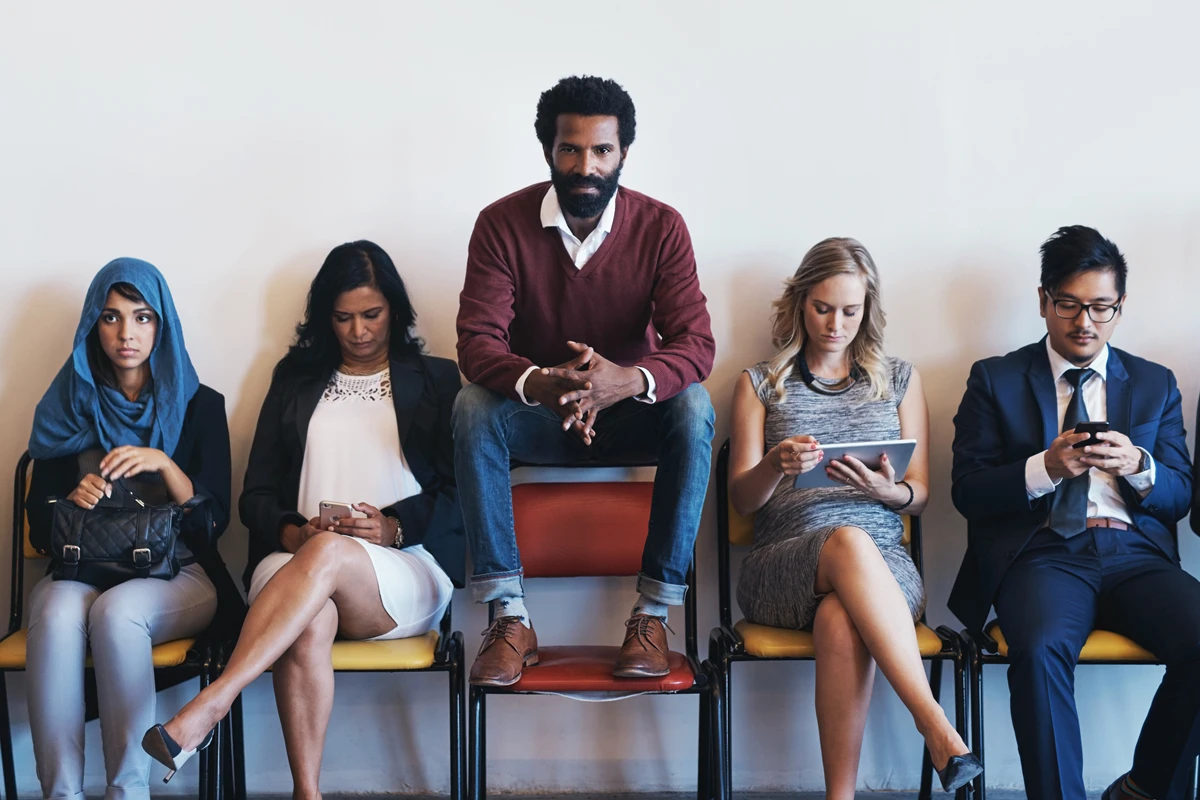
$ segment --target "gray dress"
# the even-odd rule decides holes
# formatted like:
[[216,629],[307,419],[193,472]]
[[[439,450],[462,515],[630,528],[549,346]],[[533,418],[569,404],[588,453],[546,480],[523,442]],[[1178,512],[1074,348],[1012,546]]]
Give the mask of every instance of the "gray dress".
[[[738,602],[745,617],[751,622],[777,627],[810,631],[822,596],[814,590],[819,554],[830,535],[839,527],[852,526],[865,530],[874,540],[903,593],[914,621],[922,615],[926,599],[920,577],[902,542],[903,523],[900,515],[850,487],[796,489],[786,477],[755,516],[755,546],[743,563],[738,586]],[[890,395],[882,400],[870,400],[871,389],[864,379],[837,396],[810,390],[796,369],[786,382],[786,396],[782,404],[774,402],[771,387],[765,383],[768,363],[764,362],[746,370],[766,410],[765,445],[768,450],[790,436],[810,434],[823,444],[900,439],[898,408],[905,394],[912,371],[911,363],[891,357],[888,362],[891,378]]]

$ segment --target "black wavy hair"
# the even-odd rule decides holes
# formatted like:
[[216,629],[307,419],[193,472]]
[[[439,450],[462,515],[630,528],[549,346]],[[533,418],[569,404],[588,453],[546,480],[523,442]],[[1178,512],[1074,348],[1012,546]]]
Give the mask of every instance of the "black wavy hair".
[[[99,319],[87,335],[85,348],[89,367],[92,373],[93,380],[104,386],[115,389],[119,388],[113,363],[102,347],[99,336]],[[110,291],[115,291],[120,295],[133,302],[150,306],[145,298],[134,285],[124,282],[117,282],[110,287]]]
[[1041,247],[1041,288],[1054,294],[1065,281],[1079,273],[1098,270],[1112,270],[1119,298],[1124,297],[1126,290],[1127,267],[1125,259],[1117,246],[1094,229],[1083,225],[1061,226]]
[[387,253],[375,243],[365,239],[336,246],[329,254],[311,284],[303,321],[297,325],[295,342],[277,368],[313,374],[331,373],[341,361],[342,355],[332,324],[332,315],[336,298],[344,292],[365,286],[373,286],[383,294],[390,307],[389,349],[392,358],[415,355],[423,352],[424,342],[413,334],[416,316],[403,281]]
[[557,117],[561,114],[577,114],[585,116],[615,116],[618,121],[619,146],[623,151],[633,143],[636,131],[636,121],[634,104],[628,93],[615,81],[592,76],[570,76],[562,79],[552,88],[542,93],[538,101],[535,123],[535,132],[544,149],[548,150],[552,147],[556,133]]

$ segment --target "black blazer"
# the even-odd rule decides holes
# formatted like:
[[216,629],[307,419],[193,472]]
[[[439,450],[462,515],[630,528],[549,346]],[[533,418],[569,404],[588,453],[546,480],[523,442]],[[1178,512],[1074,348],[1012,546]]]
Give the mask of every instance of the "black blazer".
[[[973,632],[978,633],[986,621],[990,606],[1007,570],[1048,516],[1052,493],[1030,502],[1025,487],[1025,463],[1030,456],[1046,450],[1059,433],[1057,399],[1044,340],[1005,355],[974,363],[954,424],[952,496],[956,508],[968,520],[968,548],[949,599],[949,609]],[[1193,493],[1193,477],[1183,421],[1181,396],[1174,375],[1167,368],[1110,347],[1107,371],[1107,416],[1112,429],[1126,434],[1135,445],[1148,451],[1155,461],[1156,477],[1152,491],[1143,499],[1122,478],[1117,484],[1133,523],[1171,562],[1180,563],[1174,525],[1188,512]]]
[[[219,605],[216,623],[228,630],[236,630],[245,611],[244,602],[218,551],[216,543],[229,524],[231,508],[231,469],[230,442],[223,396],[207,386],[201,385],[187,406],[178,444],[170,456],[192,482],[196,494],[207,497],[212,526],[206,530],[204,513],[186,514],[181,526],[181,537],[217,588]],[[52,497],[66,497],[80,481],[78,454],[56,458],[35,461],[29,488],[28,516],[31,544],[43,552],[49,548],[52,508],[45,501]]]
[[[464,586],[465,570],[464,526],[454,473],[451,411],[462,382],[455,362],[444,359],[420,355],[391,360],[390,364],[393,397],[400,440],[407,463],[424,491],[380,510],[386,515],[398,519],[403,530],[405,547],[423,544],[457,586]],[[299,485],[309,422],[332,374],[332,369],[321,375],[300,374],[281,363],[265,398],[256,429],[239,506],[241,520],[249,530],[249,560],[243,579],[248,588],[253,571],[266,555],[280,550],[279,531],[285,522],[303,525],[308,519],[297,511]]]

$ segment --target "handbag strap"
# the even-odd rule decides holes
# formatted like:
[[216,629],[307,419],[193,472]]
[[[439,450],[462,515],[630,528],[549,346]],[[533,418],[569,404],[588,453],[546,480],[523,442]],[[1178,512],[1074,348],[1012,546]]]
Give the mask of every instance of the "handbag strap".
[[61,568],[63,577],[72,581],[77,577],[81,556],[82,529],[85,519],[85,513],[81,510],[72,515],[71,524],[69,528],[68,539],[61,554]]
[[152,562],[152,553],[149,540],[149,530],[151,518],[150,508],[143,507],[138,510],[136,515],[134,547],[131,556],[137,578],[148,578]]

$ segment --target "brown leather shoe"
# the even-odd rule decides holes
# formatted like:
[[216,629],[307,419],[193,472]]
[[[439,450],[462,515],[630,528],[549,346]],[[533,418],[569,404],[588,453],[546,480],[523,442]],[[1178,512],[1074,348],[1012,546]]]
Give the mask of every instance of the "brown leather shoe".
[[506,686],[516,683],[520,678],[524,667],[535,665],[538,661],[537,640],[533,627],[526,627],[517,616],[504,616],[496,619],[484,633],[484,641],[471,668],[469,680],[472,685]]
[[636,678],[647,677],[660,677],[669,674],[668,651],[665,620],[659,617],[638,613],[625,622],[627,630],[624,642],[618,655],[613,672],[614,677]]

